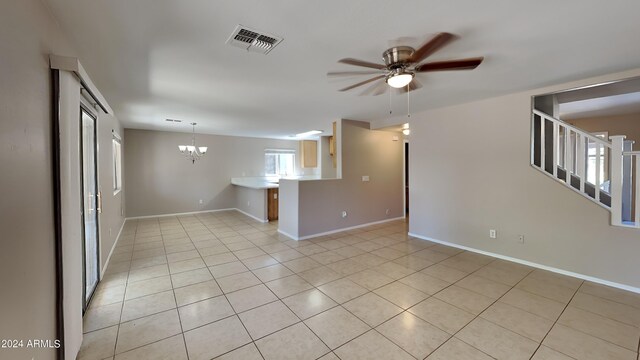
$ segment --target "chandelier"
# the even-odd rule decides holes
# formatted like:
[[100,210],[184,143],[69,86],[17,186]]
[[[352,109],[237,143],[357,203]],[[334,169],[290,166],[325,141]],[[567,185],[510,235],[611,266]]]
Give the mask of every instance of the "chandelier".
[[195,164],[195,161],[198,160],[205,155],[207,151],[207,147],[202,146],[200,147],[196,147],[195,142],[195,125],[198,123],[191,123],[193,128],[192,135],[192,140],[191,145],[179,145],[178,147],[181,154],[192,161],[193,164]]

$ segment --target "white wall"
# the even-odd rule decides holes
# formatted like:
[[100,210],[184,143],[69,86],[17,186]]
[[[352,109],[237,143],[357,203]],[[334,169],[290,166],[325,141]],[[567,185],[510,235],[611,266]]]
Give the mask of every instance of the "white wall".
[[[0,298],[0,339],[56,339],[56,325],[54,227],[51,152],[51,80],[48,59],[50,53],[74,54],[66,39],[40,0],[22,0],[18,1],[1,1],[0,7],[0,142],[2,150],[0,154],[0,228],[2,232],[0,243],[0,283],[2,287]],[[56,349],[23,349],[0,349],[0,359],[55,359]]]
[[[640,230],[609,226],[611,213],[530,167],[531,96],[633,76],[640,76],[640,70],[626,72],[439,109],[412,115],[411,131],[410,182],[410,233],[422,236],[529,261],[634,287],[640,288],[640,269],[637,265],[640,252]],[[488,229],[498,229],[498,239],[488,239]],[[519,244],[517,240],[519,234],[525,235],[525,244]]]
[[[222,209],[236,208],[236,186],[231,185],[231,178],[264,176],[265,167],[264,156],[265,148],[296,149],[296,173],[304,175],[313,175],[319,173],[318,168],[308,169],[300,169],[299,141],[212,135],[195,134],[197,146],[208,146],[208,153],[200,160],[193,164],[179,153],[177,145],[191,143],[191,134],[185,133],[126,129],[125,134],[126,142],[124,146],[125,168],[125,178],[127,186],[126,207],[126,216],[130,217]],[[199,204],[199,199],[203,199],[203,204]]]
[[[370,130],[368,123],[348,120],[342,120],[339,129],[338,141],[342,168],[342,179],[335,179],[302,181],[293,181],[286,187],[281,184],[279,230],[295,237],[307,237],[322,233],[403,216],[403,141],[392,141],[397,132]],[[293,224],[284,217],[293,212],[296,207],[298,211],[298,224]],[[370,181],[364,183],[361,176],[369,176]],[[347,210],[347,217],[342,219],[341,212]]]

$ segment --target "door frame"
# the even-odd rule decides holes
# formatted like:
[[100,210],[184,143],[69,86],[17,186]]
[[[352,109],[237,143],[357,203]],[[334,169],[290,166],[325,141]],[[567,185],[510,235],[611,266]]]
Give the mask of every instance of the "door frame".
[[402,149],[403,157],[402,189],[403,203],[403,217],[406,218],[408,213],[407,208],[408,194],[407,189],[407,185],[408,181],[407,174],[409,167],[407,156],[408,151],[410,146],[409,145],[409,140],[405,138],[403,141]]
[[[83,266],[82,279],[82,288],[83,316],[90,302],[101,279],[100,262],[100,214],[98,210],[98,194],[100,191],[98,157],[99,152],[98,139],[98,115],[97,111],[91,109],[90,105],[86,104],[86,100],[81,96],[79,112],[80,140],[80,177],[81,207],[82,211],[81,215],[82,237],[82,252],[83,256],[82,261]],[[84,195],[84,148],[83,113],[85,113],[94,120],[94,161],[95,165],[96,205],[96,249],[97,271],[97,282],[88,299],[87,297],[86,290],[86,245],[84,216],[85,212]]]

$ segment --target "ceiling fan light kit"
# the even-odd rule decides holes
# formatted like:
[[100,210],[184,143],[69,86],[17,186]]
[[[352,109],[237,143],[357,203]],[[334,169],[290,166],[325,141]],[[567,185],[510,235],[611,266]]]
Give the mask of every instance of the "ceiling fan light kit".
[[[453,34],[443,32],[437,34],[418,49],[407,46],[398,46],[390,48],[383,52],[382,57],[385,64],[379,64],[351,58],[340,59],[338,63],[368,68],[373,70],[358,72],[349,71],[341,72],[329,72],[328,76],[376,75],[376,76],[344,88],[339,91],[347,91],[383,79],[391,87],[400,89],[404,92],[415,90],[421,87],[414,75],[419,73],[452,70],[469,70],[474,69],[483,62],[483,57],[421,63],[425,59],[456,38]],[[379,95],[385,91],[376,90],[376,83],[372,86],[375,91],[368,91],[374,95]]]

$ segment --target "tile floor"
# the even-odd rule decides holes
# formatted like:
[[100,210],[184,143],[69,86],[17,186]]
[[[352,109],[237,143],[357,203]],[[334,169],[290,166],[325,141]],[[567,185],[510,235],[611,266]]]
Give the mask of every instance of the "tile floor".
[[85,316],[85,336],[79,359],[244,359],[536,359],[637,359],[640,334],[640,295],[635,294],[408,237],[406,223],[397,221],[299,242],[279,236],[274,224],[260,224],[234,211],[191,216],[154,218],[127,222],[104,277]]

